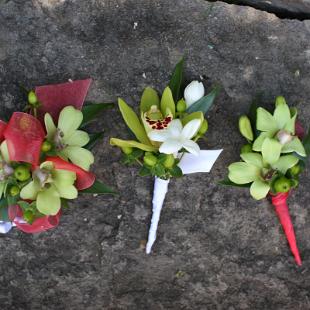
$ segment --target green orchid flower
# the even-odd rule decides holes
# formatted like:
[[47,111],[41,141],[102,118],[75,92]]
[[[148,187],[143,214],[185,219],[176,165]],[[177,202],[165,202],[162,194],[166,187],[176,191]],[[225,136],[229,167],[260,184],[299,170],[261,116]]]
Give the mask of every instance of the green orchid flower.
[[54,145],[57,155],[66,160],[70,160],[74,164],[88,171],[90,167],[90,165],[94,163],[94,155],[88,150],[82,147],[90,141],[89,135],[85,132],[78,129],[82,122],[83,118],[82,112],[71,106],[67,106],[60,113],[58,121],[58,126],[56,127],[50,114],[46,113],[44,118],[47,135],[47,141]]
[[[264,151],[269,153],[273,157],[275,163],[279,158],[281,153],[288,153],[295,152],[301,156],[305,157],[306,153],[303,145],[297,136],[295,136],[295,125],[297,114],[296,109],[291,112],[283,97],[278,97],[276,101],[276,107],[273,115],[261,107],[257,109],[257,122],[256,126],[258,130],[262,132],[253,144],[253,151]],[[268,148],[271,143],[266,142],[266,138],[272,139],[275,142],[272,144],[273,148]]]
[[0,148],[0,199],[1,199],[3,194],[4,194],[7,184],[7,179],[14,174],[14,169],[11,165],[10,163],[9,154],[6,141],[2,141]]
[[77,175],[73,172],[65,170],[61,170],[55,169],[54,165],[51,161],[46,161],[41,164],[39,168],[33,172],[33,180],[21,189],[20,196],[23,199],[36,201],[36,206],[39,212],[45,215],[56,215],[61,207],[61,198],[70,199],[74,199],[78,197],[78,192],[74,184]]
[[[228,167],[229,171],[229,175],[228,176],[231,181],[237,184],[247,184],[252,183],[250,187],[250,193],[253,198],[257,200],[264,199],[271,189],[271,183],[274,176],[279,172],[285,175],[287,171],[298,163],[299,159],[293,155],[284,155],[280,157],[275,162],[273,158],[263,152],[262,154],[250,152],[252,153],[244,153],[240,155],[243,161],[244,162],[235,162]],[[271,147],[278,142],[273,139],[266,138]]]

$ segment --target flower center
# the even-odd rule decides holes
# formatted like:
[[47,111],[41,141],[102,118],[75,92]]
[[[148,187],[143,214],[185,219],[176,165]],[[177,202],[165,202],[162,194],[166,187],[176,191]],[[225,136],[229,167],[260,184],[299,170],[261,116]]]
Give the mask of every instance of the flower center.
[[172,115],[169,115],[164,118],[161,112],[158,108],[157,106],[152,106],[150,110],[149,111],[145,113],[144,117],[146,122],[152,130],[162,130],[167,128],[169,124],[172,120]]
[[8,164],[6,162],[2,162],[0,166],[1,166],[2,170],[0,172],[0,181],[4,181],[6,179],[14,173],[14,169]]
[[266,181],[271,181],[276,172],[274,169],[268,169],[267,171],[267,169],[264,171],[262,171],[262,178]]
[[51,177],[51,173],[45,169],[36,169],[33,174],[39,181],[42,189],[49,181],[50,183]]
[[53,139],[54,144],[57,151],[60,151],[64,149],[67,145],[68,144],[63,143],[62,138],[63,140],[64,134],[58,127],[57,129]]
[[277,138],[282,145],[289,143],[291,140],[292,142],[293,137],[288,131],[284,130],[280,130],[276,135]]

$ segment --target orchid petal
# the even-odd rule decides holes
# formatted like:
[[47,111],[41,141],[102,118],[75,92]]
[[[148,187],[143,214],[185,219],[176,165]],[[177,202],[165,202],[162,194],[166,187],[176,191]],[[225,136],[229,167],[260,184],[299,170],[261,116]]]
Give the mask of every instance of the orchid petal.
[[270,188],[269,184],[260,180],[257,180],[253,182],[250,188],[250,192],[251,196],[255,199],[258,200],[265,198],[270,190]]
[[71,146],[77,146],[81,147],[85,145],[89,142],[90,139],[88,133],[84,131],[79,130],[75,130],[71,136],[65,136],[62,141],[62,142]]
[[239,156],[247,163],[255,166],[259,168],[263,168],[264,167],[262,155],[257,153],[253,153],[252,152],[248,153],[244,153]]
[[70,199],[76,199],[78,196],[78,192],[75,186],[72,185],[64,187],[59,187],[55,185],[59,194],[61,198]]
[[178,119],[174,119],[170,124],[167,130],[168,131],[170,136],[175,138],[179,137],[182,131],[183,127],[181,121]]
[[34,180],[35,181],[32,181],[22,188],[21,192],[20,193],[20,197],[23,199],[35,200],[40,189],[40,184],[38,181]]
[[262,145],[264,141],[267,137],[272,138],[272,137],[274,134],[274,132],[262,132],[254,142],[252,148],[253,150],[257,152],[261,152],[262,148]]
[[277,123],[279,129],[283,129],[287,123],[291,120],[291,115],[290,110],[287,104],[283,103],[280,104],[279,103],[275,109],[274,114],[273,116]]
[[188,152],[193,154],[194,155],[198,156],[200,152],[200,149],[197,143],[191,140],[187,140],[183,142],[183,146]]
[[54,183],[57,187],[58,188],[65,188],[65,187],[73,185],[76,179],[76,173],[70,171],[58,169],[57,169],[53,171],[53,179]]
[[295,152],[301,156],[305,157],[307,156],[304,147],[299,138],[295,137],[294,137],[292,141],[284,145],[283,144],[282,153],[286,153]]
[[273,163],[272,168],[277,170],[284,174],[286,174],[287,170],[291,168],[297,164],[299,160],[296,156],[292,155],[284,155],[286,156],[281,156],[278,161],[274,164]]
[[51,116],[49,113],[46,113],[44,117],[45,129],[46,127],[47,134],[47,138],[48,140],[52,140],[57,130],[57,129]]
[[177,152],[181,149],[183,145],[182,144],[179,140],[171,138],[170,138],[163,142],[164,143],[160,146],[159,151],[162,153],[168,154],[172,154]]
[[170,134],[168,130],[154,130],[148,133],[148,138],[149,136],[150,140],[159,142],[163,142],[169,138],[170,136]]
[[94,163],[94,157],[92,153],[88,150],[77,146],[68,146],[64,149],[63,150],[63,154],[68,157],[71,162],[80,167],[88,171],[90,167],[90,165]]
[[64,136],[64,137],[69,136],[81,125],[83,118],[83,114],[81,111],[76,109],[72,106],[66,106],[60,113],[58,123],[58,128],[63,132]]
[[36,205],[38,210],[43,214],[48,215],[56,215],[60,209],[61,207],[61,200],[58,192],[55,186],[53,185],[52,185],[48,188],[43,190],[38,193]]
[[1,150],[1,155],[4,161],[8,163],[9,161],[10,163],[10,159],[7,143],[5,139],[1,144],[0,148]]
[[277,162],[280,156],[281,152],[282,146],[278,141],[274,139],[266,138],[263,143],[262,146],[262,152],[263,160],[271,165]]
[[231,181],[237,184],[247,184],[259,179],[260,173],[260,169],[254,165],[248,164],[244,162],[235,162],[228,167],[229,171],[229,175],[228,176]]
[[197,133],[201,125],[201,120],[199,119],[193,119],[185,125],[182,131],[182,134],[181,134],[184,139],[192,139]]
[[276,131],[279,129],[276,121],[274,117],[266,110],[260,107],[257,110],[257,123],[256,125],[258,130],[263,131]]

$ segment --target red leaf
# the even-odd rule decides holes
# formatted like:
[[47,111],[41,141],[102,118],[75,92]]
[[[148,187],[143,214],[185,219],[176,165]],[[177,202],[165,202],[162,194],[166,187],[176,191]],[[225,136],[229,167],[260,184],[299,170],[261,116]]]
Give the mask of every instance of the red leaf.
[[90,79],[86,79],[84,80],[80,80],[58,84],[42,86],[35,87],[35,92],[38,99],[41,104],[39,111],[39,116],[42,121],[46,112],[50,113],[54,120],[57,121],[59,114],[64,107],[71,105],[76,108],[81,110],[90,85],[92,80]]
[[4,139],[4,132],[6,128],[7,124],[4,122],[0,120],[0,141],[1,143]]
[[94,174],[83,169],[58,157],[49,157],[45,159],[47,160],[45,161],[50,161],[54,163],[56,169],[72,171],[76,173],[77,177],[76,184],[75,184],[78,190],[82,190],[88,188],[92,186],[95,180],[95,174]]
[[10,160],[13,161],[18,161],[30,163],[33,165],[38,165],[41,150],[41,146],[45,137],[45,133],[43,128],[40,122],[34,117],[32,115],[20,112],[15,112],[12,116],[4,131],[4,136],[7,142]]

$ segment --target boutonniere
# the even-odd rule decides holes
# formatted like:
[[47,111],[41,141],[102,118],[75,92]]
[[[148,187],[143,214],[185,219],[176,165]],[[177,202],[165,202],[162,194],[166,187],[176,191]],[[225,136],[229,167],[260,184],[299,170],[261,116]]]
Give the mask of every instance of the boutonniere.
[[261,107],[252,104],[250,116],[242,115],[239,120],[239,129],[242,135],[246,138],[248,143],[242,147],[240,156],[242,161],[230,164],[229,169],[228,180],[221,182],[221,184],[228,185],[249,187],[251,196],[257,200],[263,199],[267,196],[269,196],[281,223],[292,252],[298,265],[301,265],[301,260],[297,246],[294,230],[291,220],[287,203],[287,199],[289,195],[299,184],[300,175],[304,168],[307,156],[310,152],[310,132],[305,138],[303,128],[297,120],[297,109],[289,107],[283,97],[280,96],[276,98],[274,113],[272,113]]
[[97,104],[83,105],[91,80],[83,80],[54,85],[40,86],[28,93],[28,102],[24,112],[14,112],[8,122],[0,121],[0,157],[1,161],[0,170],[0,231],[5,234],[14,226],[27,233],[33,233],[45,231],[58,225],[62,208],[68,207],[68,202],[77,198],[80,193],[112,193],[113,191],[102,183],[98,181],[90,169],[95,159],[91,150],[95,143],[101,137],[102,133],[87,134],[85,127],[95,116],[99,112],[107,108],[111,104]]
[[164,90],[161,96],[152,88],[148,87],[143,91],[138,116],[134,111],[123,99],[118,100],[119,108],[125,122],[135,137],[135,140],[123,140],[111,137],[110,144],[121,148],[124,154],[122,162],[126,164],[136,163],[140,165],[139,176],[151,176],[155,177],[153,200],[153,212],[146,250],[149,255],[156,238],[156,233],[161,211],[171,178],[181,177],[185,174],[200,172],[209,172],[222,150],[209,151],[200,149],[198,142],[206,133],[208,129],[208,123],[204,116],[213,103],[218,91],[217,87],[205,96],[205,88],[202,82],[194,81],[187,85],[183,94],[183,58],[174,69],[170,83]]

